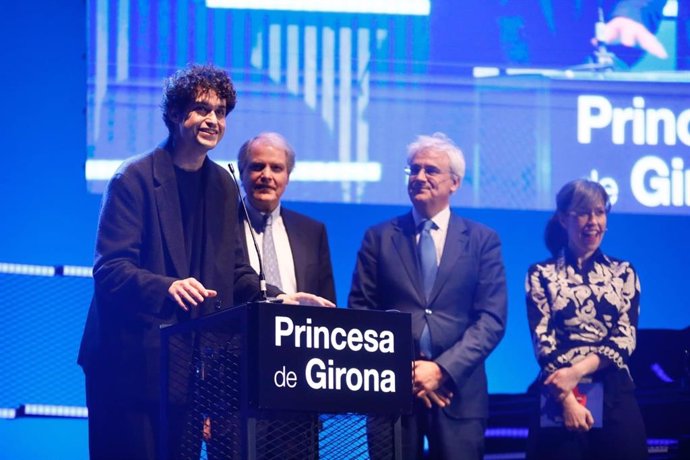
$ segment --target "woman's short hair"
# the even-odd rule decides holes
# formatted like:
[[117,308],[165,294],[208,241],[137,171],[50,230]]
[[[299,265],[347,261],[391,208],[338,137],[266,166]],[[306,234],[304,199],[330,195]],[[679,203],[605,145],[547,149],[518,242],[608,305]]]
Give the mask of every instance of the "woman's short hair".
[[560,222],[559,217],[566,214],[573,209],[590,209],[599,204],[603,204],[607,213],[610,211],[610,200],[608,194],[602,185],[597,182],[585,179],[578,179],[566,183],[558,192],[556,198],[556,210],[546,226],[544,236],[545,244],[553,256],[557,256],[561,249],[568,244],[568,238],[567,233]]

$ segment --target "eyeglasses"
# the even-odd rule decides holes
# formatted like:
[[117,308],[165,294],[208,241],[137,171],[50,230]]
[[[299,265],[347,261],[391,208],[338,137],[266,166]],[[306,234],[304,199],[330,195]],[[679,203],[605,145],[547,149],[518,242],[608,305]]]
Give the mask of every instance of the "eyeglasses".
[[423,169],[425,172],[425,176],[436,177],[442,174],[451,173],[451,171],[445,171],[438,168],[439,167],[429,165],[425,166],[417,165],[408,165],[404,170],[405,174],[409,176],[417,176]]
[[586,209],[576,209],[568,211],[568,215],[575,217],[580,220],[585,220],[592,216],[596,218],[600,218],[604,216],[608,213],[608,210],[604,208]]

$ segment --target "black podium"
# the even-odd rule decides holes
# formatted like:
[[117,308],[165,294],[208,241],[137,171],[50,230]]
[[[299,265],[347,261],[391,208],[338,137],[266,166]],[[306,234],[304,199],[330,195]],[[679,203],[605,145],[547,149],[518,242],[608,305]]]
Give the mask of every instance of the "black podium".
[[294,459],[401,458],[399,416],[412,410],[411,367],[413,352],[410,318],[408,314],[260,303],[251,303],[161,329],[161,458],[199,459],[203,452],[208,459]]

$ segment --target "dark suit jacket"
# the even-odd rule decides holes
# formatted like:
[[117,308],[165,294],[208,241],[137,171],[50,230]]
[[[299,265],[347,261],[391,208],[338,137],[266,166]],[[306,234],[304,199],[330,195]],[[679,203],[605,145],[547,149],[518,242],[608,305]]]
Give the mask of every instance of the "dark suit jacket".
[[[505,276],[498,236],[495,232],[482,225],[451,214],[446,240],[435,283],[428,305],[425,298],[416,249],[414,221],[412,212],[371,228],[366,232],[358,256],[348,303],[350,308],[383,310],[395,309],[412,314],[413,339],[417,348],[426,317],[430,329],[434,359],[449,375],[453,382],[453,397],[450,406],[443,410],[452,417],[472,418],[488,416],[488,396],[484,361],[503,337],[507,315],[507,298]],[[424,314],[427,308],[432,314]]]
[[[93,271],[95,288],[82,339],[78,361],[86,373],[95,376],[132,398],[157,400],[158,394],[160,339],[159,326],[212,312],[218,308],[232,306],[234,293],[241,299],[250,300],[259,296],[258,278],[244,258],[244,253],[238,244],[237,195],[227,172],[207,158],[204,165],[206,177],[204,194],[203,250],[200,281],[206,288],[218,290],[218,297],[208,300],[187,314],[168,298],[167,291],[173,281],[189,277],[190,265],[186,255],[178,187],[171,155],[162,146],[152,152],[127,160],[112,178],[104,195],[98,228],[95,262]],[[192,353],[191,338],[180,350],[184,353]]]
[[[281,214],[287,233],[294,264],[297,290],[318,295],[336,303],[336,296],[330,252],[326,228],[324,224],[309,217],[281,206]],[[243,248],[247,252],[247,245],[244,225],[241,225]],[[240,221],[245,222],[244,213],[240,211]]]

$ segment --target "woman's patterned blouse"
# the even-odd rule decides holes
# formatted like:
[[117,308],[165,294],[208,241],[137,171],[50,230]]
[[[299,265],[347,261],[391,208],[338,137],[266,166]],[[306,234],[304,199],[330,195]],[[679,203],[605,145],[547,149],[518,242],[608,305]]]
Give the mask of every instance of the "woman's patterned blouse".
[[526,297],[528,318],[535,354],[543,372],[551,373],[560,368],[567,367],[590,353],[595,353],[629,374],[628,360],[636,345],[636,333],[639,311],[640,284],[635,270],[629,262],[612,258],[597,250],[582,269],[578,268],[574,258],[568,251],[561,251],[560,256],[530,266],[526,281]]

